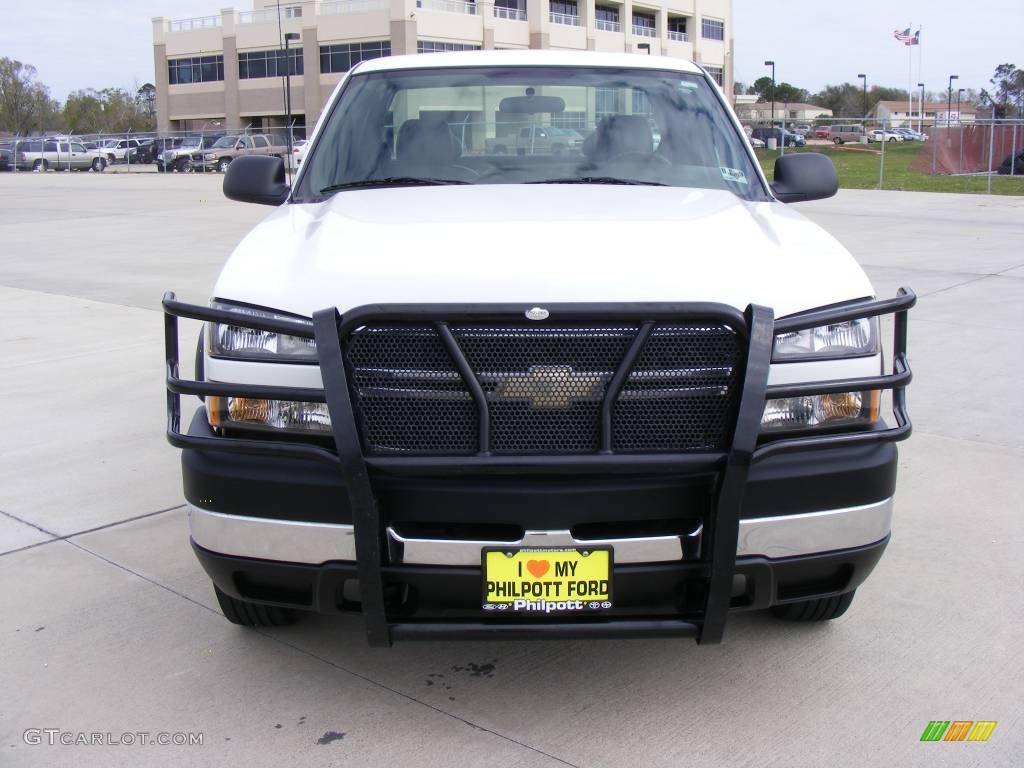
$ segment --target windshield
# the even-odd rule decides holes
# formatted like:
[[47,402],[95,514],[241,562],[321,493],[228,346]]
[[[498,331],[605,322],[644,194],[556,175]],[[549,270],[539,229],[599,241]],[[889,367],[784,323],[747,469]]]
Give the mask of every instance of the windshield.
[[233,148],[238,138],[234,136],[222,136],[210,147],[216,149],[227,148]]
[[710,85],[702,75],[644,69],[573,67],[494,67],[403,70],[352,75],[308,159],[293,198],[297,202],[315,201],[348,188],[430,183],[494,184],[511,183],[630,183],[727,190],[747,200],[768,200],[742,139]]

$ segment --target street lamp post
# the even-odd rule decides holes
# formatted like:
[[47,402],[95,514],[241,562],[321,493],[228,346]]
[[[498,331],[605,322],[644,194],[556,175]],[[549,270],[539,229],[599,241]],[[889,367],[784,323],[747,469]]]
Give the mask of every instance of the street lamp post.
[[862,73],[857,75],[858,78],[862,79],[863,95],[863,114],[865,121],[868,114],[868,101],[866,87],[866,74]]
[[771,127],[774,128],[774,110],[775,88],[775,62],[772,60],[766,60],[764,63],[765,66],[771,66],[771,77],[772,85],[770,94],[771,104]]
[[959,79],[959,76],[954,74],[949,76],[947,109],[946,120],[946,128],[950,127],[951,119],[952,93],[952,81]]
[[290,87],[290,81],[291,61],[289,51],[289,43],[293,41],[298,41],[300,37],[299,33],[295,32],[289,32],[284,35],[285,51],[286,104],[287,150],[288,166],[289,174],[291,171],[291,165],[293,161],[292,153],[292,117]]
[[925,83],[917,83],[918,87],[921,89],[920,100],[919,125],[918,130],[919,133],[923,133],[924,100],[925,92]]

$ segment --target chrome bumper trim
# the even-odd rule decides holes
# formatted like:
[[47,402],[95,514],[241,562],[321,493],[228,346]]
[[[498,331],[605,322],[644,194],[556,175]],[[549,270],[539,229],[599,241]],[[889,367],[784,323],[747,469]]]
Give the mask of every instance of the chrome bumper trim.
[[[352,525],[311,523],[221,514],[189,505],[190,536],[199,547],[221,554],[285,562],[316,564],[334,560],[355,561],[355,544]],[[883,539],[891,530],[892,498],[874,504],[802,514],[740,520],[737,557],[757,555],[772,558],[790,557],[864,546]],[[389,526],[386,536],[391,563],[432,565],[479,566],[482,547],[612,546],[616,563],[641,563],[668,562],[697,556],[703,532],[701,526],[688,535],[595,540],[576,540],[568,530],[529,531],[518,541],[419,539],[403,537]]]
[[740,519],[737,549],[737,557],[756,555],[772,558],[782,558],[859,547],[879,541],[890,533],[894,500],[890,497],[874,504],[786,516]]
[[648,563],[681,560],[685,552],[694,558],[697,554],[702,534],[702,525],[686,536],[677,535],[620,539],[582,540],[574,538],[569,530],[527,530],[521,539],[512,541],[455,540],[443,539],[418,539],[403,537],[392,528],[387,528],[389,552],[393,563],[477,566],[481,565],[481,549],[486,548],[555,547],[613,547],[614,563]]
[[202,509],[189,505],[189,526],[192,539],[200,547],[221,554],[286,562],[317,564],[332,560],[355,560],[355,543],[352,525],[311,523],[222,514]]

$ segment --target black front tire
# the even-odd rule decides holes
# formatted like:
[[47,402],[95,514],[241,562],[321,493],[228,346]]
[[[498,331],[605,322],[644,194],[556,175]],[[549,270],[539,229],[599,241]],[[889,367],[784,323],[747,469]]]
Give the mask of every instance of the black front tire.
[[252,627],[272,627],[289,625],[295,622],[297,616],[293,610],[279,607],[262,605],[234,598],[224,593],[214,585],[217,600],[224,615],[230,622],[241,626]]
[[774,615],[778,618],[789,621],[806,622],[813,622],[826,621],[838,618],[844,614],[852,603],[856,589],[840,595],[777,606],[773,608]]

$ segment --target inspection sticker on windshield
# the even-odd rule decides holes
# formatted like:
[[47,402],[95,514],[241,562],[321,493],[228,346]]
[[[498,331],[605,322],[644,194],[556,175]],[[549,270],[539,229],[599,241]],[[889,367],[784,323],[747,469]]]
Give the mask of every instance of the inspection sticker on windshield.
[[748,182],[744,174],[741,170],[725,167],[719,167],[723,178],[727,181],[738,183],[746,185]]
[[503,612],[543,614],[608,610],[612,607],[611,581],[612,549],[607,548],[526,548],[484,549],[482,555],[483,587],[483,611]]

